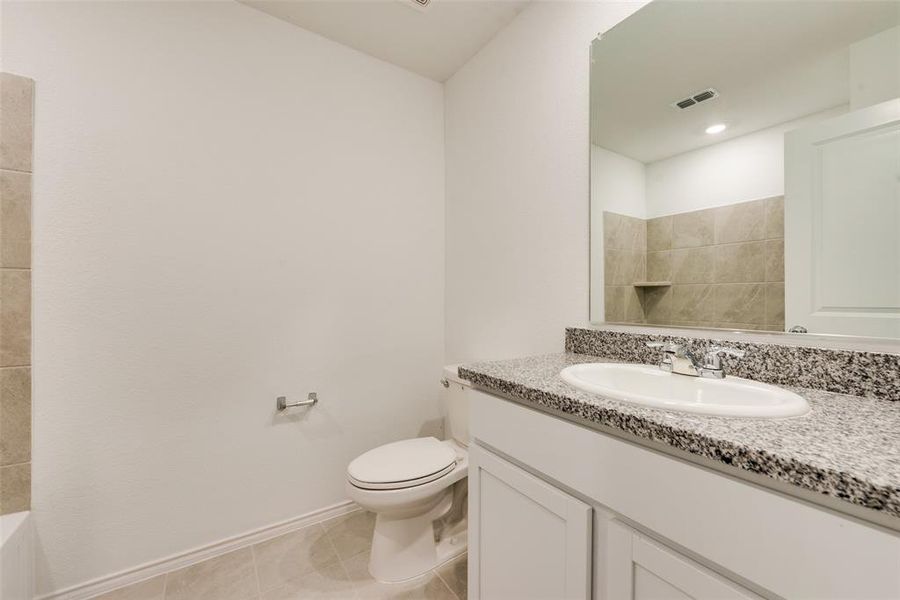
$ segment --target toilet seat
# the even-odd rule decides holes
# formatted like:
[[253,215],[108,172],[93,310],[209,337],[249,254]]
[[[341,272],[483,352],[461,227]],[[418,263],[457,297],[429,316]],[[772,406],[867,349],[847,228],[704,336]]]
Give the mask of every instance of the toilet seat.
[[457,456],[451,447],[433,437],[424,437],[405,440],[387,444],[366,452],[350,463],[348,467],[348,479],[351,484],[361,489],[378,490],[395,490],[415,487],[440,479],[452,471],[456,467]]

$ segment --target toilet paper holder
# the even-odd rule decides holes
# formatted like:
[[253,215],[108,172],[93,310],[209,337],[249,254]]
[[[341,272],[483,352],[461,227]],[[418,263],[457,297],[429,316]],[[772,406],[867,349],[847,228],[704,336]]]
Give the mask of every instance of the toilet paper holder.
[[278,411],[283,411],[289,408],[309,406],[314,406],[318,401],[317,392],[309,392],[307,400],[290,403],[287,402],[287,397],[283,396],[276,397],[276,406]]

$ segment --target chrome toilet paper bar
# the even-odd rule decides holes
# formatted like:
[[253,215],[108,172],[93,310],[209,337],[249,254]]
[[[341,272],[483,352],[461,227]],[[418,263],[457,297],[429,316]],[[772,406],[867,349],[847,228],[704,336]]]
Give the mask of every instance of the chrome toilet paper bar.
[[318,403],[317,392],[309,392],[307,400],[290,403],[287,402],[287,398],[284,396],[277,397],[276,402],[277,411],[282,411],[290,408],[308,406],[312,406]]

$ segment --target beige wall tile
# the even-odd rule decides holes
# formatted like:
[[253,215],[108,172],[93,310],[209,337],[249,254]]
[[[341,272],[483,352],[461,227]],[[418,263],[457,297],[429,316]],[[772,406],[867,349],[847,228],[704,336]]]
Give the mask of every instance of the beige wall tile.
[[643,290],[627,285],[624,289],[624,303],[625,321],[631,323],[644,323],[644,312],[642,302]]
[[713,279],[714,264],[716,248],[712,247],[695,248],[672,250],[671,267],[671,281],[676,284],[699,283],[711,283]]
[[300,576],[338,561],[338,556],[321,525],[317,524],[258,544],[253,547],[261,591],[272,589]]
[[765,322],[768,329],[779,331],[785,331],[785,316],[784,287],[784,283],[770,283],[766,284],[765,307]]
[[648,288],[643,291],[643,302],[645,322],[655,324],[664,324],[670,322],[672,313],[672,301],[673,295],[671,285],[666,287]]
[[250,548],[243,548],[167,574],[165,600],[247,600],[257,597],[258,592],[254,569],[253,555]]
[[12,270],[2,269],[0,273],[0,366],[17,366],[30,365],[31,355],[31,277],[29,271]]
[[668,250],[672,248],[673,228],[673,217],[671,216],[652,218],[647,221],[647,248],[648,252]]
[[761,240],[765,238],[765,199],[735,204],[714,209],[715,213],[715,244]]
[[765,324],[765,284],[751,283],[749,284],[723,284],[715,286],[715,321],[723,323],[740,323]]
[[645,253],[647,232],[645,220],[615,213],[604,212],[604,245],[606,249],[613,249]]
[[784,238],[784,196],[778,196],[765,200],[766,206],[765,210],[766,218],[766,238]]
[[31,463],[22,464],[0,467],[0,515],[30,510],[31,500]]
[[715,208],[673,215],[672,248],[685,248],[710,245],[714,243],[715,225]]
[[604,267],[605,285],[631,285],[635,282],[645,280],[645,253],[607,249],[604,256]]
[[714,281],[718,283],[727,283],[760,282],[765,281],[766,269],[766,241],[719,245],[713,247],[715,260]]
[[604,290],[605,294],[604,303],[605,321],[613,323],[624,322],[625,318],[625,300],[624,296],[625,290],[625,286],[605,286]]
[[32,171],[33,126],[33,80],[6,73],[0,73],[0,168],[21,171]]
[[604,250],[617,249],[623,250],[631,248],[623,246],[622,240],[624,236],[624,216],[617,213],[604,211],[603,216],[603,226]]
[[103,594],[94,598],[93,600],[164,600],[165,580],[166,575],[161,575]]
[[29,367],[19,367],[15,368],[0,368],[0,465],[9,465],[28,462],[31,458],[31,375]]
[[765,281],[772,282],[784,282],[784,241],[780,239],[766,240],[766,256]]
[[658,251],[656,252],[648,252],[646,256],[646,277],[648,281],[671,281],[672,274],[671,267],[671,251]]
[[690,284],[686,285],[672,285],[672,299],[671,320],[679,322],[697,322],[701,321],[706,322],[714,320],[715,316],[713,286],[708,284]]
[[15,268],[30,268],[31,264],[31,174],[5,170],[0,170],[0,267]]

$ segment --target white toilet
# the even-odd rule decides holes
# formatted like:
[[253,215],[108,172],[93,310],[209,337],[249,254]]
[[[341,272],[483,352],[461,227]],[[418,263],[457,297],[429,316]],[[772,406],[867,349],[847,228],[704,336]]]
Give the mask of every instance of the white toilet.
[[454,535],[445,535],[436,541],[434,522],[448,514],[453,505],[452,484],[467,477],[468,459],[466,450],[469,440],[468,417],[469,383],[459,378],[456,365],[444,368],[445,393],[443,398],[446,441],[440,441],[433,437],[414,438],[387,444],[364,453],[349,464],[347,490],[349,497],[362,507],[377,514],[368,570],[377,581],[396,582],[416,577],[461,554],[466,549],[465,532]]

